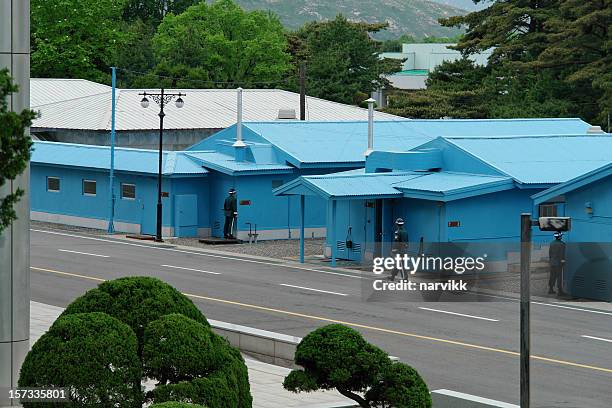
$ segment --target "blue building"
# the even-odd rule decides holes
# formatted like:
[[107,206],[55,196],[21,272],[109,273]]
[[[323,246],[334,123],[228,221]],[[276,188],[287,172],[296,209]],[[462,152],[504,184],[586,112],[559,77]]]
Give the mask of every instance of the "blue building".
[[[303,224],[305,236],[326,236],[330,209],[326,196],[311,194],[301,197],[294,195],[275,195],[273,190],[303,176],[308,177],[355,170],[364,167],[368,128],[368,122],[315,122],[280,121],[245,123],[239,128],[235,125],[217,133],[184,151],[163,152],[163,188],[164,194],[163,235],[168,236],[222,236],[223,219],[222,204],[230,187],[238,190],[238,238],[246,239],[250,228],[257,226],[260,239],[298,238]],[[108,181],[110,151],[109,147],[43,142],[36,142],[31,163],[32,219],[102,228],[106,228],[111,202]],[[532,135],[532,139],[552,134],[573,134],[586,135],[590,125],[578,119],[523,119],[517,120],[411,120],[374,122],[374,148],[378,150],[408,152],[420,146],[424,149],[436,149],[436,144],[467,135],[474,140],[491,140],[491,136],[507,139]],[[115,213],[117,231],[154,233],[156,196],[157,152],[153,150],[118,148],[116,152]],[[476,171],[469,154],[459,155],[436,153],[422,156],[434,161],[436,154],[454,165],[447,171],[467,173]],[[481,174],[504,179],[495,181],[508,184],[507,177],[491,170]],[[303,199],[306,210],[302,224],[300,206]],[[237,145],[238,132],[242,143]]]
[[550,202],[562,202],[564,206],[564,215],[572,218],[572,229],[564,235],[567,242],[567,261],[565,278],[566,286],[572,295],[579,297],[591,298],[612,301],[612,162],[543,191],[533,196],[535,205],[545,205]]
[[[473,243],[502,244],[518,242],[520,213],[529,212],[535,216],[574,216],[576,220],[570,236],[575,242],[595,239],[612,241],[611,224],[607,214],[612,207],[612,187],[595,179],[609,174],[612,161],[612,135],[588,135],[582,132],[576,135],[471,136],[448,136],[434,139],[408,151],[374,151],[367,158],[364,168],[327,175],[303,176],[277,189],[275,193],[281,196],[315,196],[327,200],[327,252],[334,264],[336,258],[360,261],[385,254],[392,239],[395,218],[404,218],[411,241],[430,243]],[[585,203],[598,206],[600,217],[585,218]],[[534,231],[534,242],[545,242],[551,240],[551,234]],[[583,188],[563,197],[563,191],[579,187]]]

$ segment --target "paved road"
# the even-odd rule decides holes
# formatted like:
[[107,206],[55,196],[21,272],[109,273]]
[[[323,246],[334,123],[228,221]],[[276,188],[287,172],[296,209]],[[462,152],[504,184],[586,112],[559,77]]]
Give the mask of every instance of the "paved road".
[[[519,397],[518,333],[519,325],[518,303],[511,301],[483,303],[429,303],[365,302],[361,295],[362,275],[283,264],[233,256],[223,256],[192,251],[153,247],[145,243],[118,241],[104,238],[53,231],[31,230],[32,300],[63,307],[102,280],[125,276],[153,276],[163,279],[188,295],[209,318],[302,337],[315,328],[331,322],[348,324],[362,332],[368,340],[413,366],[423,375],[431,389],[445,388],[517,404]],[[532,307],[532,389],[533,407],[609,408],[612,397],[612,313],[579,308],[566,308],[547,303],[535,303]]]

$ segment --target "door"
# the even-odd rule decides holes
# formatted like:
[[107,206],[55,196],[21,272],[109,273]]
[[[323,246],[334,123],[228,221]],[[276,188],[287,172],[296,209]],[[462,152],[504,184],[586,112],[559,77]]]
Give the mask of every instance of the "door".
[[184,195],[175,195],[175,235],[178,237],[197,237],[198,220],[197,199],[197,195],[193,194],[188,194]]

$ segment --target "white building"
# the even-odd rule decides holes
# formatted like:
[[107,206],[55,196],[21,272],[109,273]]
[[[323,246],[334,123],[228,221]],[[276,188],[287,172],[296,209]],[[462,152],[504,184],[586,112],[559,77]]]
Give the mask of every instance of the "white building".
[[[34,121],[31,130],[38,139],[42,140],[99,145],[109,145],[109,133],[111,129],[111,87],[82,79],[31,79],[31,108],[40,112],[40,117]],[[175,89],[167,92],[184,92],[184,108],[178,109],[172,102],[165,108],[164,129],[164,149],[180,150],[194,144],[211,135],[236,123],[237,107],[237,92],[233,89]],[[159,127],[158,107],[152,102],[147,110],[140,106],[142,89],[116,89],[116,126],[117,146],[158,149]],[[281,119],[296,120],[300,118],[300,94],[278,89],[244,89],[243,94],[243,120],[247,122],[270,121]],[[361,121],[367,119],[367,109],[308,96],[306,100],[305,119],[309,121]],[[375,120],[402,120],[397,116],[375,111]]]
[[[402,52],[392,52],[382,53],[380,58],[387,58],[404,60],[401,71],[391,75],[385,76],[390,82],[393,88],[405,90],[417,90],[426,88],[426,81],[430,72],[445,61],[454,61],[462,58],[461,52],[448,48],[457,44],[451,43],[406,43],[402,45]],[[387,98],[389,89],[379,89],[373,93],[372,97],[376,100],[379,107],[385,107],[387,104]],[[470,56],[470,59],[479,65],[485,65],[493,50],[488,51]]]

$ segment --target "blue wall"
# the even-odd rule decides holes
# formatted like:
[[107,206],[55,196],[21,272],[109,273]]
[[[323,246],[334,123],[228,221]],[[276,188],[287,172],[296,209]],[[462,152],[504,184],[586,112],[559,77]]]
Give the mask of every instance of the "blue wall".
[[[102,220],[107,220],[109,216],[109,177],[108,172],[64,167],[43,165],[32,163],[31,168],[31,210],[41,212]],[[117,172],[114,181],[115,195],[116,193],[115,221],[141,225],[143,233],[151,234],[155,233],[157,195],[157,180],[156,176],[130,174]],[[172,226],[173,211],[171,198],[163,198],[163,226]],[[121,199],[121,183],[136,184],[136,200]],[[84,195],[82,189],[83,179],[96,180],[96,196],[91,196]],[[60,192],[47,191],[47,176],[60,177]],[[163,191],[170,191],[170,183],[169,179],[164,179],[162,185]]]
[[[566,201],[566,215],[572,218],[572,230],[566,234],[567,241],[578,242],[612,242],[612,175],[604,178],[579,189],[570,192],[565,195]],[[592,205],[593,211],[592,215],[586,214],[585,205],[588,202]]]

